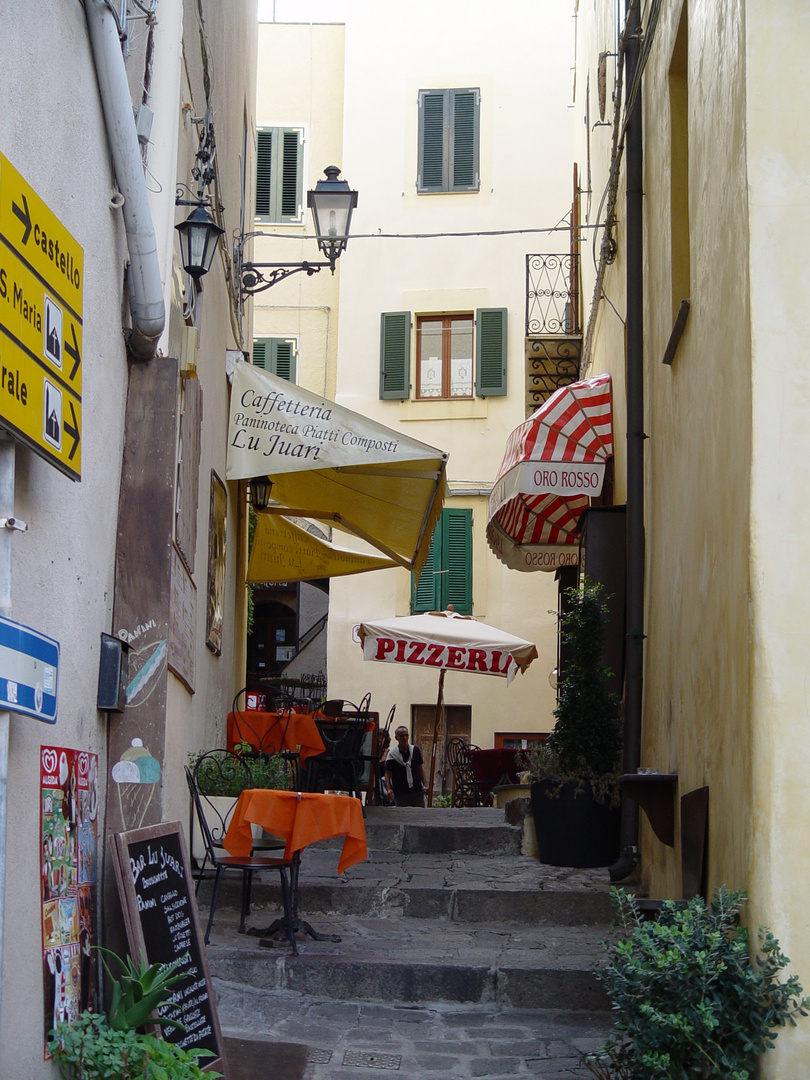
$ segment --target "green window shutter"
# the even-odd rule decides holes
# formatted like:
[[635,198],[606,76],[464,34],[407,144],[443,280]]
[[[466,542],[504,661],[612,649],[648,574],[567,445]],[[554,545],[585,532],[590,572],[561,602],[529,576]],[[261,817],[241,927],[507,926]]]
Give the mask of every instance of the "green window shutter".
[[433,92],[421,91],[419,97],[419,133],[417,189],[423,192],[439,192],[447,190],[447,158],[446,151],[448,139],[445,116],[447,111],[448,91],[437,91]]
[[278,377],[291,382],[295,382],[295,341],[287,339],[272,339],[270,343],[272,347],[272,361],[267,368]]
[[446,572],[442,576],[442,610],[452,604],[455,611],[460,614],[472,615],[472,509],[445,509],[441,517],[443,568]]
[[297,129],[267,128],[257,131],[256,172],[256,196],[255,217],[263,220],[280,223],[297,222],[301,219],[303,204],[303,132]]
[[507,329],[508,309],[480,309],[476,311],[476,383],[475,392],[478,397],[503,396],[507,391]]
[[428,554],[420,575],[418,584],[414,586],[414,576],[412,572],[412,592],[411,609],[412,613],[440,610],[441,554],[441,520],[437,525],[432,538]]
[[256,169],[255,212],[257,218],[271,218],[271,200],[273,149],[273,129],[264,129],[257,131]]
[[478,190],[479,95],[477,90],[452,91],[453,128],[452,139],[452,175],[450,179],[450,189],[454,191]]
[[279,213],[278,220],[282,222],[296,221],[300,218],[302,209],[302,179],[303,157],[301,150],[301,132],[294,130],[284,130],[283,134],[283,155],[281,163],[281,174],[279,178]]
[[410,389],[410,333],[411,321],[410,312],[394,312],[381,314],[381,342],[380,399],[408,398]]
[[267,365],[268,339],[257,339],[253,341],[253,355],[252,359],[253,365],[263,369],[267,369]]
[[281,378],[294,382],[296,375],[296,348],[294,339],[272,338],[254,339],[253,346],[253,364]]

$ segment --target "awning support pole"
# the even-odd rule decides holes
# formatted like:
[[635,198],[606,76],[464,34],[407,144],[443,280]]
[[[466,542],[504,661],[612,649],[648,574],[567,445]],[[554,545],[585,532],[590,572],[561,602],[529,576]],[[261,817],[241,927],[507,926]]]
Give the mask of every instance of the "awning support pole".
[[427,797],[427,807],[432,807],[433,790],[437,741],[443,705],[443,689],[445,673],[445,669],[443,667],[440,672],[438,688],[438,695],[434,723],[431,756],[431,762],[429,786]]

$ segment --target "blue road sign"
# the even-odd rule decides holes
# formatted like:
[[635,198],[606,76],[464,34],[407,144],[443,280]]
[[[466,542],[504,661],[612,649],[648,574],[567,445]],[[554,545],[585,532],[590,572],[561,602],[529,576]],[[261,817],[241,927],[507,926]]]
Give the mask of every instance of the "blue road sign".
[[0,709],[33,717],[41,721],[52,724],[56,723],[59,655],[60,651],[59,643],[35,630],[0,616]]

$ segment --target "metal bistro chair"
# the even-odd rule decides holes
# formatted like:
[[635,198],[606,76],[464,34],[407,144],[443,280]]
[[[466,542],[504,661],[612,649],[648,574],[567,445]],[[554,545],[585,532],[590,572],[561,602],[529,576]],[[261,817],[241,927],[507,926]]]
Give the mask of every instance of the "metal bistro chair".
[[314,718],[325,747],[324,753],[308,758],[306,765],[306,791],[311,792],[322,792],[329,789],[350,790],[355,797],[362,800],[360,779],[362,754],[366,723],[370,716],[368,709],[371,694],[365,696],[359,707],[340,699],[333,699],[323,703],[320,710],[323,715]]
[[[238,796],[244,790],[254,787],[249,758],[225,749],[216,749],[207,752],[198,759],[193,770],[193,778],[215,849],[223,850],[223,843]],[[254,839],[252,854],[258,850],[275,850],[284,847],[283,841],[268,836]],[[198,882],[203,876],[209,861],[207,850],[197,874]],[[206,791],[212,789],[226,798],[224,803],[215,797],[207,795]]]
[[475,777],[471,752],[479,747],[473,746],[460,737],[452,737],[447,744],[447,757],[452,773],[452,789],[451,806],[456,807],[472,807],[481,805],[481,797],[477,781]]
[[[292,947],[293,955],[299,955],[293,929],[294,923],[291,899],[290,879],[288,873],[293,867],[293,860],[252,855],[244,857],[219,854],[203,808],[193,772],[186,765],[185,772],[188,786],[206,848],[206,857],[215,869],[215,874],[209,916],[203,942],[208,945],[216,908],[222,875],[228,870],[239,871],[242,875],[242,890],[239,933],[245,933],[245,920],[250,911],[250,897],[253,873],[271,870],[279,873],[287,937]],[[201,875],[196,883],[195,895],[199,889]]]

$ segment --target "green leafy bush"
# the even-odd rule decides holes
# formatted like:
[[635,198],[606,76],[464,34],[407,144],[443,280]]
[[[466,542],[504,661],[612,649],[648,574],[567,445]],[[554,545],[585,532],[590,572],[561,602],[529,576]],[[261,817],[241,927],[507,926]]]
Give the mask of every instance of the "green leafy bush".
[[598,975],[612,1001],[615,1014],[615,1034],[598,1053],[584,1060],[596,1077],[643,1080],[751,1080],[760,1054],[773,1046],[779,1028],[807,1013],[808,1002],[795,975],[780,983],[779,974],[790,963],[768,928],[759,928],[759,952],[752,960],[747,929],[740,925],[739,912],[745,893],[717,889],[709,906],[700,897],[686,902],[666,901],[657,921],[641,921],[631,894],[615,888],[612,895],[615,917],[621,937],[607,946],[610,961]]
[[287,790],[292,788],[292,776],[286,759],[280,754],[267,755],[253,753],[249,744],[237,744],[236,753],[243,757],[249,769],[249,773],[237,762],[233,762],[226,758],[222,761],[211,759],[202,760],[204,752],[188,755],[189,766],[193,771],[197,768],[196,776],[199,793],[205,796],[238,797],[246,787]]
[[72,1025],[62,1021],[51,1034],[48,1048],[65,1080],[215,1080],[223,1074],[212,1071],[203,1072],[199,1059],[213,1056],[210,1051],[183,1049],[158,1037],[138,1033],[133,1030],[116,1030],[103,1015],[84,1011]]

